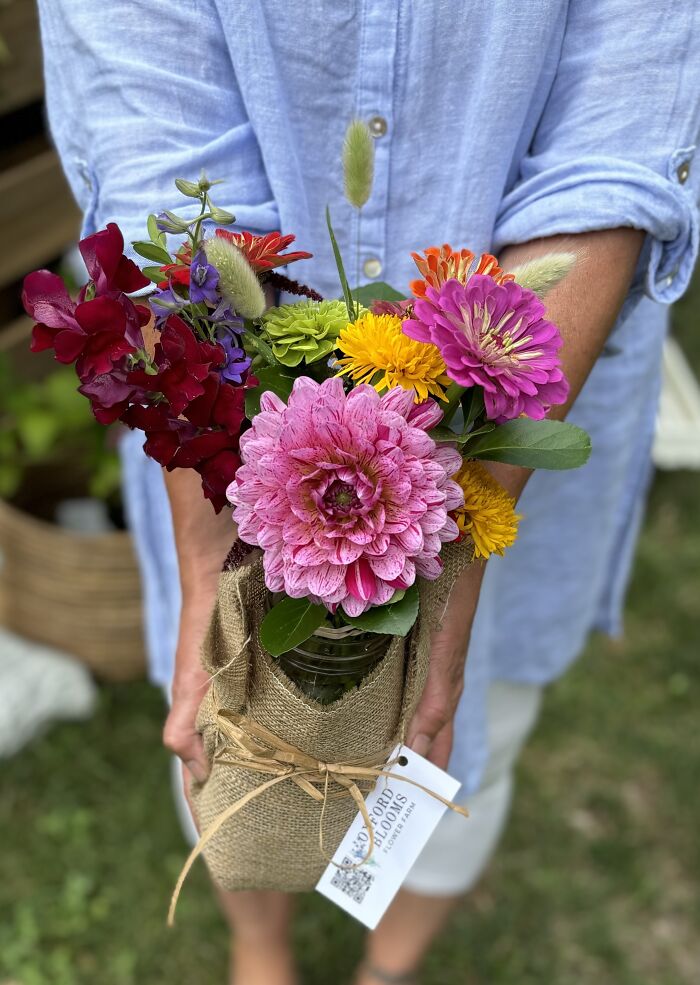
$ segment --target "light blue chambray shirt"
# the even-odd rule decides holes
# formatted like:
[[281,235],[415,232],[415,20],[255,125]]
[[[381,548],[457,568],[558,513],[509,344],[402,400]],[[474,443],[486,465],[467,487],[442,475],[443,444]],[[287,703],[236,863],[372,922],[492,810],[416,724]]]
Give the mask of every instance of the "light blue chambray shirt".
[[[698,247],[699,162],[694,164],[700,84],[700,17],[697,0],[411,0],[40,0],[50,122],[72,188],[85,213],[85,234],[116,220],[128,239],[143,235],[147,212],[181,205],[171,183],[176,176],[225,178],[216,202],[234,211],[243,227],[296,233],[299,248],[313,251],[316,258],[293,271],[326,295],[337,296],[338,287],[322,214],[329,202],[349,271],[360,284],[379,278],[405,289],[413,271],[409,251],[445,242],[482,251],[556,234],[632,225],[649,232],[635,284],[610,341],[570,416],[591,432],[594,450],[587,467],[572,473],[536,473],[521,500],[521,537],[506,556],[489,563],[470,648],[465,692],[458,716],[452,770],[474,791],[486,758],[485,693],[491,679],[544,683],[559,675],[579,651],[591,626],[616,631],[648,474],[666,309],[688,284]],[[170,516],[159,466],[144,457],[138,432],[124,441],[125,489],[142,565],[152,677],[165,684],[171,677],[180,602]],[[376,138],[376,177],[371,198],[358,217],[343,200],[339,156],[345,124],[353,115],[366,119]]]

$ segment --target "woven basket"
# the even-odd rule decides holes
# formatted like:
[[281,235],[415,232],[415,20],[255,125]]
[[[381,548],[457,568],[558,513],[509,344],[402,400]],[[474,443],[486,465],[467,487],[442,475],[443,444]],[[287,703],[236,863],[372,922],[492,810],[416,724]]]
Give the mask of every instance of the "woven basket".
[[124,532],[89,535],[76,534],[33,516],[0,499],[0,622],[25,637],[65,650],[81,660],[100,678],[115,681],[127,681],[143,675],[145,663],[139,574],[130,535]]

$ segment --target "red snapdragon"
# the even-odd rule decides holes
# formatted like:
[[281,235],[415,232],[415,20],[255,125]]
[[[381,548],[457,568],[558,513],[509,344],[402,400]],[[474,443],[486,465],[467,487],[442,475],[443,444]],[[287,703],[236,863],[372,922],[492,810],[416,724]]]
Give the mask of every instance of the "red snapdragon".
[[[61,278],[47,270],[34,272],[25,279],[23,294],[24,309],[35,321],[31,346],[33,351],[53,349],[59,362],[74,363],[80,380],[79,391],[89,399],[97,421],[106,425],[118,420],[145,433],[144,451],[166,469],[193,468],[201,475],[203,492],[218,512],[227,504],[225,492],[240,464],[238,449],[240,433],[245,421],[245,388],[258,382],[241,367],[242,385],[222,375],[230,356],[220,343],[200,340],[190,325],[176,314],[165,316],[152,359],[146,354],[142,329],[151,317],[149,309],[136,303],[127,295],[150,284],[135,264],[123,254],[123,238],[115,223],[78,244],[91,279],[80,292],[77,301],[71,298]],[[189,288],[191,251],[188,243],[176,253],[177,262],[163,268],[168,283]],[[283,249],[290,237],[274,240]]]

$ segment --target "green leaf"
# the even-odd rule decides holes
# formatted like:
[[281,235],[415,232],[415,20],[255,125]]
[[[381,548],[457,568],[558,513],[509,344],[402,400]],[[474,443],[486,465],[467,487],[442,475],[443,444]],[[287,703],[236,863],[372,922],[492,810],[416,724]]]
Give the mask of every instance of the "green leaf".
[[489,433],[496,429],[497,425],[492,421],[485,421],[480,427],[474,428],[468,433],[462,436],[463,440],[470,442],[478,437]]
[[[464,431],[460,433],[453,431],[450,427],[438,426],[429,432],[430,437],[437,443],[454,443],[458,445],[465,445],[480,436],[493,431],[497,426],[492,422],[486,422],[482,427],[468,432]],[[471,447],[467,453],[471,458]]]
[[397,601],[380,606],[371,608],[360,616],[352,617],[343,614],[344,620],[355,627],[370,632],[404,636],[408,633],[414,624],[418,613],[419,603],[419,596],[417,587],[414,583]]
[[164,233],[158,228],[156,216],[153,214],[149,214],[147,221],[147,230],[152,243],[163,248],[166,246],[166,238]]
[[142,274],[154,283],[158,283],[164,280],[165,276],[160,267],[156,266],[146,266],[141,269]]
[[[449,401],[444,411],[443,423],[431,430],[429,434],[437,442],[451,442],[459,444],[465,444],[477,436],[492,430],[497,426],[489,421],[483,422],[484,403],[482,389],[475,387],[465,389],[452,382],[447,391]],[[482,422],[479,428],[474,426],[479,423],[480,418]],[[457,412],[461,403],[461,414]]]
[[464,391],[461,401],[464,418],[464,430],[468,429],[484,411],[484,400],[483,389],[477,386],[473,386]]
[[168,252],[162,247],[150,242],[142,241],[137,241],[132,244],[135,252],[144,258],[160,264],[169,264],[173,262]]
[[295,599],[286,597],[270,609],[260,625],[260,640],[265,649],[273,656],[279,656],[308,639],[325,620],[328,612],[324,606],[312,603],[307,599]]
[[368,308],[374,301],[388,301],[392,302],[404,300],[405,296],[385,282],[380,281],[357,287],[352,290],[352,295],[358,302]]
[[258,385],[246,391],[245,400],[245,409],[246,417],[251,421],[260,411],[260,398],[265,391],[272,391],[283,400],[287,401],[291,393],[295,377],[288,374],[278,367],[266,367],[255,371],[255,375],[260,381]]
[[439,425],[428,432],[430,437],[438,444],[445,443],[463,444],[469,437],[467,434],[459,434],[448,427],[443,425]]
[[355,321],[354,303],[351,295],[340,252],[333,229],[331,221],[330,210],[328,206],[326,208],[326,221],[339,277],[348,314],[348,317],[351,322]]
[[464,392],[464,388],[453,381],[448,387],[446,391],[447,400],[445,402],[441,401],[440,406],[443,411],[443,421],[444,425],[449,425],[453,418],[457,409],[460,405],[461,399]]
[[559,470],[575,468],[584,464],[590,455],[591,447],[590,436],[582,429],[571,423],[547,420],[537,421],[521,418],[496,427],[488,433],[482,435],[469,445],[468,452],[469,457],[505,463],[530,468],[541,468]]
[[[255,334],[254,330],[247,330],[243,340],[245,348],[251,348],[260,355],[269,366],[273,367],[278,365],[271,348],[265,341]],[[256,377],[259,373],[255,371]]]
[[175,184],[177,188],[183,195],[199,199],[202,193],[202,189],[199,183],[180,178],[175,178]]

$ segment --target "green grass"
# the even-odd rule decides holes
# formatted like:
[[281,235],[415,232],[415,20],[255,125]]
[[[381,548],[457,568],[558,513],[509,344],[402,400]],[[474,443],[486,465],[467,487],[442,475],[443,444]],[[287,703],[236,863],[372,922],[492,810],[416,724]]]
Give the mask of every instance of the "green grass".
[[[635,567],[624,642],[593,639],[573,672],[550,688],[541,723],[521,762],[513,818],[497,858],[477,891],[462,905],[426,965],[425,985],[695,985],[700,975],[700,786],[698,603],[700,596],[699,476],[679,473],[657,477]],[[204,985],[225,981],[227,937],[200,865],[185,885],[174,932],[164,926],[168,898],[186,851],[170,803],[169,761],[159,742],[163,707],[159,694],[145,684],[103,688],[98,715],[87,724],[58,727],[3,766],[0,805],[0,984],[22,985]],[[330,904],[313,896],[302,898],[295,934],[305,983],[346,982],[361,947],[361,929]],[[696,326],[700,289],[675,309],[679,334],[700,367],[700,343]]]

